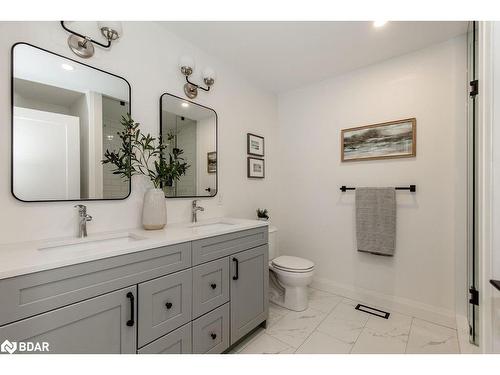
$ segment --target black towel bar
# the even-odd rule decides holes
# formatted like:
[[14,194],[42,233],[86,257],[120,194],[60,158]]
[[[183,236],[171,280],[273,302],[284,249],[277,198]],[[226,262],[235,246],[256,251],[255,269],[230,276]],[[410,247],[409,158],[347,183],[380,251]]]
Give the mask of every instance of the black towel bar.
[[[398,190],[408,190],[411,192],[416,192],[416,185],[410,185],[407,187],[396,187],[393,189]],[[348,190],[353,190],[357,189],[355,187],[351,187],[341,186],[340,189],[342,192],[346,192]]]

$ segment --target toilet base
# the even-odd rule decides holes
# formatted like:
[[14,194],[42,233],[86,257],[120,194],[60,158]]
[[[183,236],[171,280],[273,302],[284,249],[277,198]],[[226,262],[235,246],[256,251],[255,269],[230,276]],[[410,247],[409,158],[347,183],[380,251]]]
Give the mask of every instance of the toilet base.
[[300,312],[306,310],[308,307],[308,291],[307,287],[302,286],[298,287],[285,287],[285,293],[281,294],[273,285],[269,285],[269,300],[274,303],[278,305],[287,309]]

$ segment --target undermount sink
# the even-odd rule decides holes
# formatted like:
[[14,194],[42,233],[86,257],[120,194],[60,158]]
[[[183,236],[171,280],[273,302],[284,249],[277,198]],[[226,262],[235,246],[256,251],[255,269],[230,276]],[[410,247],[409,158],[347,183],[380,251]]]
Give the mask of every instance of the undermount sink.
[[82,250],[95,249],[104,246],[122,246],[146,239],[145,237],[138,236],[134,234],[126,232],[127,233],[118,233],[106,235],[96,236],[90,238],[63,240],[55,242],[52,242],[41,247],[37,250],[50,250],[54,249],[61,250]]
[[204,223],[194,224],[190,226],[198,232],[207,232],[223,230],[231,228],[234,224],[235,223],[221,222],[216,222],[212,223]]

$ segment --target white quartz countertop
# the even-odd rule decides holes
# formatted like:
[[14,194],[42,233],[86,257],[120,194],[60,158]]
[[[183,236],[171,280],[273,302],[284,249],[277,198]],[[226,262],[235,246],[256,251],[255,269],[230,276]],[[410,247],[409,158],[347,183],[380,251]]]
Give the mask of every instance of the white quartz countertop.
[[[148,231],[141,229],[127,229],[111,232],[90,234],[85,240],[70,238],[58,238],[36,241],[12,243],[0,246],[0,279],[8,278],[65,266],[151,249],[235,232],[259,227],[268,226],[267,222],[262,221],[230,218],[218,218],[193,224],[189,223],[168,224],[163,230]],[[126,234],[136,238],[136,240],[111,243],[96,247],[68,248],[62,245],[86,243],[102,239],[118,237]]]

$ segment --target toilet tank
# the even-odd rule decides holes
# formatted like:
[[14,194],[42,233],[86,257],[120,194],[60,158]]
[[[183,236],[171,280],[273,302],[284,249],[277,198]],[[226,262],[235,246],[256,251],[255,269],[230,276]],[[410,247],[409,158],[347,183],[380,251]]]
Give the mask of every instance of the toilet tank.
[[268,226],[269,233],[268,240],[269,256],[269,260],[271,260],[278,256],[278,249],[277,232],[277,228],[272,226]]

